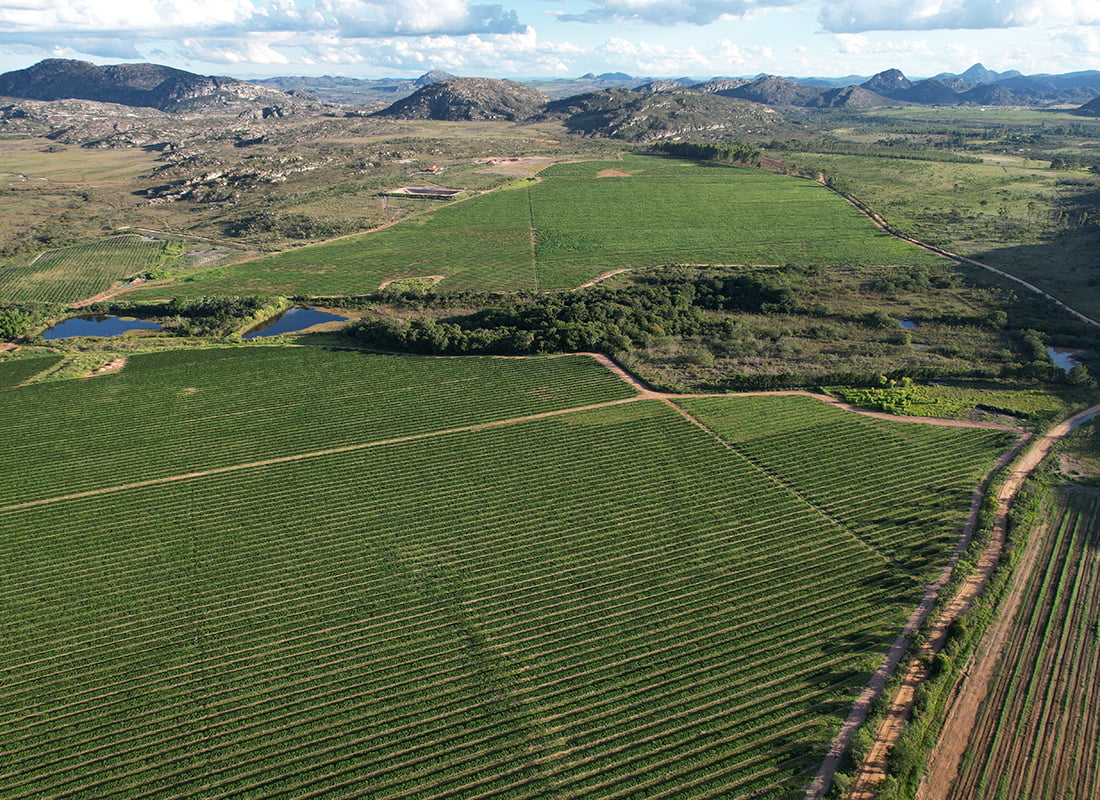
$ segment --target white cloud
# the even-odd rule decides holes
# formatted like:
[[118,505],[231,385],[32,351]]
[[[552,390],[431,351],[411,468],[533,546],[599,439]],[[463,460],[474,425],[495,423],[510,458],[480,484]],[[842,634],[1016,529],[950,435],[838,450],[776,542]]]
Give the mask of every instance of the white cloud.
[[182,48],[198,59],[211,64],[260,64],[267,65],[299,63],[311,63],[312,59],[292,59],[284,52],[277,49],[278,40],[267,37],[250,36],[243,39],[239,38],[228,40],[206,39],[185,39],[181,41]]
[[860,54],[866,52],[870,44],[868,39],[865,35],[857,34],[841,33],[834,36],[837,43],[837,47],[840,52],[846,54]]
[[563,21],[601,24],[606,23],[642,23],[666,26],[682,23],[689,23],[702,26],[721,21],[743,18],[761,9],[791,7],[802,4],[802,0],[591,0],[595,7],[585,12],[577,14],[561,14],[557,17]]
[[1078,24],[1087,25],[1095,25],[1100,24],[1100,0],[1078,0],[1074,4],[1075,19]]
[[768,62],[772,56],[768,47],[743,47],[728,39],[719,40],[704,49],[692,46],[676,47],[645,41],[631,41],[620,38],[611,38],[594,48],[587,63],[603,61],[603,68],[589,67],[594,71],[622,70],[635,75],[655,76],[716,75],[734,74],[747,68],[756,69],[759,64]]
[[317,0],[300,8],[291,0],[193,0],[138,0],[124,3],[117,0],[0,0],[0,31],[6,34],[47,32],[73,36],[117,36],[124,31],[140,36],[165,35],[195,36],[207,31],[223,35],[261,31],[332,31],[348,37],[488,33],[511,33],[524,30],[515,12],[498,5],[484,5],[461,0]]
[[243,23],[255,14],[256,9],[248,0],[144,0],[132,3],[105,2],[101,0],[73,0],[58,2],[47,0],[0,0],[0,30],[11,32],[22,30],[37,32],[53,31],[74,33],[111,32],[155,30],[205,28]]
[[867,31],[1007,28],[1050,23],[1074,18],[1074,0],[829,0],[823,4],[819,19],[824,29],[834,33],[858,33]]
[[[1094,27],[1072,26],[1053,31],[1051,37],[1059,47],[1065,61],[1070,62],[1082,57],[1090,57],[1088,66],[1095,66],[1100,55],[1100,28]],[[1078,69],[1084,68],[1084,65],[1074,67]]]
[[506,11],[502,5],[471,4],[463,0],[403,0],[399,2],[372,0],[318,0],[313,8],[322,21],[320,27],[334,29],[349,37],[396,35],[462,35],[470,33],[510,33],[523,30],[515,11]]
[[[520,64],[522,48],[529,48],[533,30],[519,22],[516,12],[494,4],[480,4],[466,0],[306,0],[300,6],[296,0],[15,0],[0,0],[0,52],[14,52],[16,48],[32,48],[44,54],[138,60],[168,51],[208,64],[244,64],[271,65],[331,63],[407,64],[432,61],[434,52],[441,51],[450,65],[477,64],[494,73],[504,65],[493,61],[492,51],[507,64]],[[560,58],[548,57],[544,63],[560,65]]]
[[441,69],[464,75],[495,75],[522,72],[534,74],[552,74],[564,70],[570,47],[557,54],[554,47],[539,48],[533,28],[521,32],[505,34],[469,34],[465,35],[368,37],[352,39],[329,33],[263,33],[244,38],[222,39],[189,39],[180,43],[188,57],[212,64],[250,64],[363,65],[386,70],[408,72]]

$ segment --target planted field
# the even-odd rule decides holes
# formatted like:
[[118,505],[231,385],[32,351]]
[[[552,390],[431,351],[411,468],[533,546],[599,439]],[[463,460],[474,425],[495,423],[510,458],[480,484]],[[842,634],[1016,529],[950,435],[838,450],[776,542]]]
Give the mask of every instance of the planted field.
[[1061,494],[1038,546],[1033,570],[988,693],[980,708],[959,775],[945,795],[953,800],[1077,798],[1100,797],[1100,720],[1095,712],[1100,699],[1100,558],[1100,501],[1093,491],[1071,490]]
[[443,274],[440,290],[539,290],[571,288],[615,268],[678,263],[721,264],[942,264],[942,259],[881,233],[854,208],[818,184],[769,172],[647,156],[625,156],[620,160],[556,165],[544,171],[539,182],[476,197],[403,222],[380,231],[304,248],[212,271],[178,287],[184,293],[272,292],[322,295],[371,293],[387,280]]
[[529,189],[537,238],[537,256],[544,288],[571,288],[609,269],[665,264],[772,264],[823,265],[942,264],[943,260],[878,231],[861,213],[825,188],[813,182],[745,167],[733,167],[649,156],[628,156],[619,161],[554,165],[541,174],[542,182]]
[[[911,575],[877,553],[849,529],[867,498],[833,499],[822,485],[806,491],[658,401],[644,399],[590,359],[425,359],[256,347],[134,357],[120,374],[3,392],[4,414],[24,403],[70,415],[65,425],[34,436],[47,454],[70,439],[82,445],[63,454],[67,469],[40,476],[49,463],[3,440],[0,557],[4,562],[0,708],[0,780],[6,798],[42,797],[769,797],[799,796],[850,704],[920,593]],[[934,452],[942,473],[933,489],[941,526],[925,531],[938,541],[956,534],[974,478],[989,467],[1002,442],[988,431],[945,428]],[[720,407],[751,403],[755,438],[798,437],[798,408],[785,399],[766,417],[752,398],[728,398],[709,407],[712,420],[734,419]],[[916,496],[905,463],[888,452],[912,427],[880,425],[899,434],[875,449],[895,467],[879,490],[903,486],[894,503]],[[139,420],[159,414],[170,444],[153,450]],[[834,446],[855,454],[865,429],[830,433]],[[173,449],[188,453],[172,469],[220,465],[217,474],[171,474]],[[244,440],[258,437],[272,459],[257,461]],[[907,543],[904,560],[929,563],[919,543]],[[851,413],[821,405],[818,423]],[[134,473],[156,479],[119,489]],[[804,446],[821,430],[803,426]],[[141,460],[150,473],[117,462]]]
[[[421,434],[629,397],[636,392],[587,356],[525,361],[522,368],[501,359],[434,359],[426,370],[426,359],[340,351],[320,353],[313,349],[253,347],[159,352],[132,357],[125,371],[86,380],[29,385],[0,401],[0,413],[9,429],[23,432],[17,441],[5,442],[5,454],[25,467],[0,474],[0,495],[11,502],[88,489]],[[95,462],[95,470],[74,470],[74,464]]]
[[0,389],[14,387],[26,380],[58,364],[62,358],[55,356],[14,359],[10,358],[0,360]]
[[33,301],[67,304],[86,299],[110,288],[117,283],[157,265],[163,258],[166,242],[134,235],[119,235],[89,243],[47,251],[16,263],[0,267],[0,298],[18,302]]
[[904,425],[854,414],[840,414],[810,398],[745,397],[735,404],[718,397],[679,401],[682,406],[724,438],[730,446],[838,522],[868,548],[900,568],[920,572],[946,558],[982,472],[964,457],[978,442],[995,449],[1007,449],[1016,436],[994,429],[963,431],[953,427],[914,424]]

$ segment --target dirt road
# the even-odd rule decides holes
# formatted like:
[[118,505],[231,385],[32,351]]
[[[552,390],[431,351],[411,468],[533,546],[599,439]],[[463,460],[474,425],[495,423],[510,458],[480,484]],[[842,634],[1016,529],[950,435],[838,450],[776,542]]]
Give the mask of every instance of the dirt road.
[[[873,746],[867,754],[848,796],[849,800],[873,800],[875,788],[886,776],[889,751],[898,741],[911,712],[915,691],[928,678],[928,666],[933,656],[941,650],[946,641],[948,626],[969,608],[988,582],[1003,552],[1006,536],[1008,512],[1023,483],[1057,443],[1079,424],[1100,414],[1099,404],[1077,414],[1036,439],[1015,464],[998,491],[996,516],[989,543],[982,555],[976,569],[936,619],[916,657],[909,663],[901,685],[895,693],[885,717],[875,734]],[[937,775],[955,774],[967,736],[961,736],[956,728],[952,736],[951,751],[938,754]],[[806,798],[822,796],[808,793]],[[955,726],[967,724],[961,720]]]
[[[989,683],[1021,602],[1028,577],[1035,566],[1035,547],[1029,545],[1017,567],[1012,588],[999,610],[996,618],[968,669],[967,675],[951,705],[943,731],[930,758],[929,767],[918,792],[917,800],[938,800],[946,796],[957,775],[963,754],[967,746],[980,708],[988,693]],[[1003,517],[1023,482],[1059,440],[1063,438],[1075,427],[1100,413],[1100,405],[1087,409],[1051,430],[1028,451],[1010,474],[998,496],[999,507],[996,533],[1004,534]]]

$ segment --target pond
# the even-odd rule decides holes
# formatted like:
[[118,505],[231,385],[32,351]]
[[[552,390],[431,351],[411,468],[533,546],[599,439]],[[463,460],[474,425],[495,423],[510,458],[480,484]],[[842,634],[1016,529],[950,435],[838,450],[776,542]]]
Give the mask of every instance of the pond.
[[81,336],[102,337],[115,337],[137,329],[162,329],[161,325],[153,322],[132,318],[107,315],[98,315],[94,316],[78,317],[69,319],[46,330],[43,334],[44,339],[50,340]]
[[302,307],[293,307],[263,323],[244,335],[244,339],[262,338],[301,331],[321,323],[339,321],[345,321],[349,318],[312,308]]
[[906,319],[901,319],[900,322],[901,327],[905,329],[914,329],[918,327],[918,323],[912,320]]
[[1074,358],[1075,351],[1064,348],[1057,348],[1048,346],[1047,351],[1048,355],[1056,366],[1067,372],[1080,363]]

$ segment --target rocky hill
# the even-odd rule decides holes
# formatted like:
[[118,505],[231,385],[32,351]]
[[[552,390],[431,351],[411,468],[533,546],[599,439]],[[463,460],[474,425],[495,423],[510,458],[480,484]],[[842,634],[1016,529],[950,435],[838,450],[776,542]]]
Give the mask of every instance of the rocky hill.
[[1092,100],[1076,109],[1071,112],[1081,116],[1100,117],[1100,95]]
[[768,75],[736,87],[715,92],[727,97],[738,98],[768,105],[780,105],[803,106],[818,105],[825,90],[805,85],[783,77]]
[[432,70],[412,80],[400,78],[367,79],[328,75],[320,76],[283,76],[253,80],[252,83],[285,92],[298,97],[309,97],[328,103],[370,107],[366,111],[379,110],[427,85],[457,77],[444,71]]
[[895,68],[878,73],[860,86],[864,89],[900,102],[928,105],[1025,105],[1038,106],[1072,102],[1083,102],[1100,92],[1100,71],[1085,71],[1060,75],[1043,75],[1025,76],[1015,71],[996,73],[977,64],[960,75],[942,74],[938,77],[912,82]]
[[660,92],[641,92],[625,89],[608,89],[551,102],[545,108],[544,117],[561,119],[569,131],[592,136],[602,136],[637,142],[647,142],[687,135],[699,137],[756,134],[774,130],[784,124],[784,118],[774,109],[758,103],[685,89]]
[[429,84],[377,113],[375,116],[402,119],[466,120],[496,120],[523,121],[540,111],[547,98],[540,92],[524,85],[510,81],[479,78],[455,78]]
[[280,91],[227,77],[202,76],[174,68],[152,64],[125,64],[102,66],[72,59],[47,59],[25,69],[0,74],[0,96],[43,101],[78,99],[172,112],[194,111],[236,113],[266,105],[285,109],[299,105],[300,101]]

